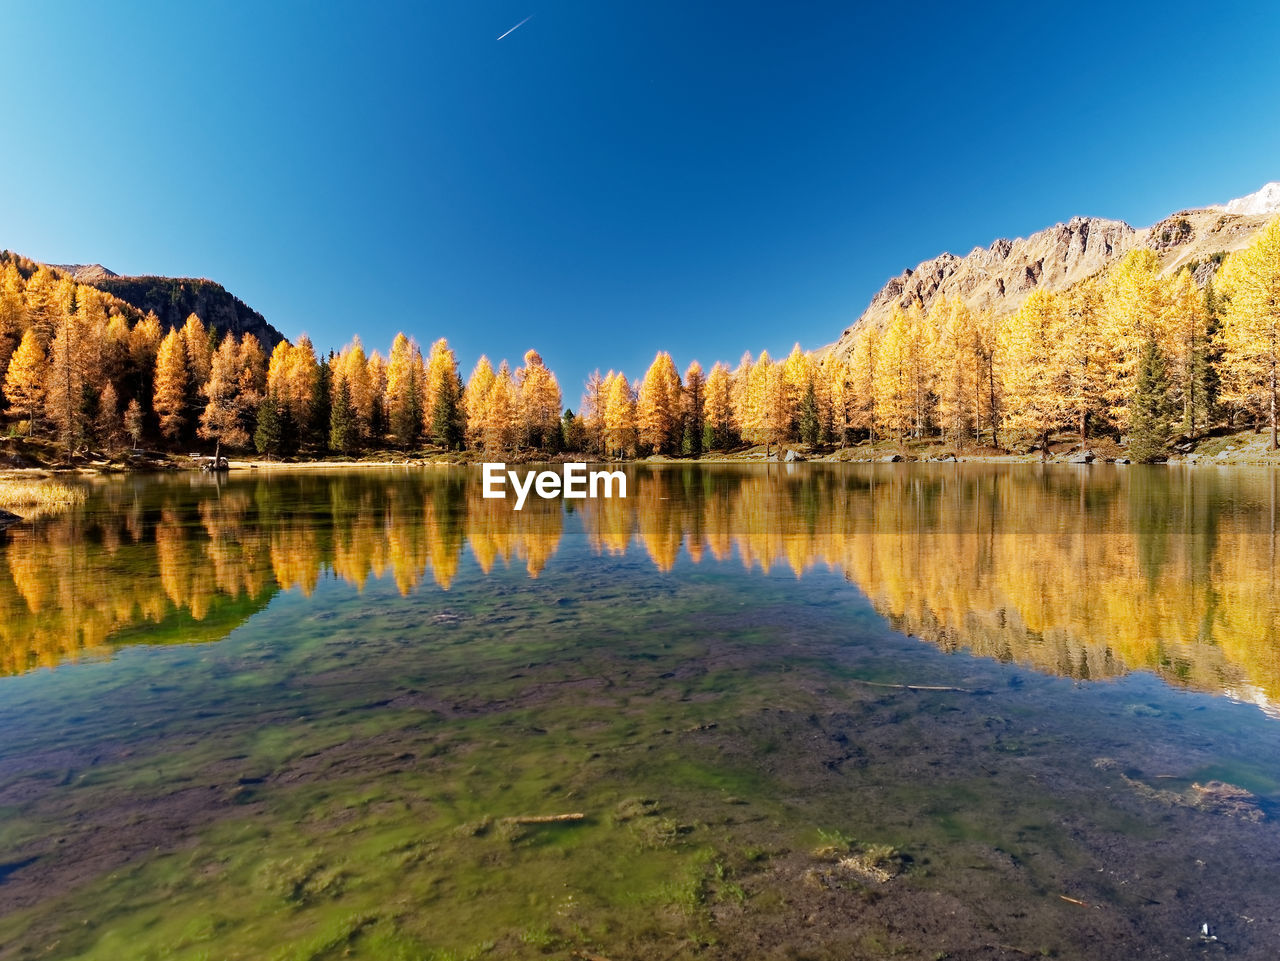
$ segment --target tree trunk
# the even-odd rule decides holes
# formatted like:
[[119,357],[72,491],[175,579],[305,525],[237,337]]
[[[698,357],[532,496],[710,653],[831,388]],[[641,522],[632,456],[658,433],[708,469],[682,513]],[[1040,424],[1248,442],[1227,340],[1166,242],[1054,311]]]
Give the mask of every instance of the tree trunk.
[[1270,444],[1270,450],[1276,450],[1278,446],[1277,441],[1277,365],[1273,359],[1270,372],[1270,405],[1269,414],[1271,435]]

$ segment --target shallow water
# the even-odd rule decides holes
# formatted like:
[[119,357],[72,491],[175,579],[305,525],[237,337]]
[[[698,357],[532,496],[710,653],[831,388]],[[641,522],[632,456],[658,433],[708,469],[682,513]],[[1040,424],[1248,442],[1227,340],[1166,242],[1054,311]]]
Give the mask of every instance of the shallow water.
[[920,957],[1260,957],[1280,954],[1280,609],[1277,605],[1276,472],[953,465],[635,468],[626,500],[511,504],[481,499],[478,473],[444,469],[105,479],[75,513],[9,530],[0,554],[0,958]]

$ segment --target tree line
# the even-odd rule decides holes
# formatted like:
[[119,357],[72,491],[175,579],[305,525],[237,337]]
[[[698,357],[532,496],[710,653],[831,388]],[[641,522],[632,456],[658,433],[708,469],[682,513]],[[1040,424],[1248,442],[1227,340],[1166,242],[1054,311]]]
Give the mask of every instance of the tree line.
[[863,326],[847,353],[816,356],[795,347],[785,359],[745,354],[734,369],[719,361],[706,372],[696,360],[681,374],[668,351],[660,351],[644,375],[633,382],[622,372],[591,373],[577,413],[565,408],[557,378],[533,349],[516,370],[482,356],[465,383],[446,339],[435,340],[426,355],[412,338],[397,333],[386,358],[354,339],[341,350],[320,356],[306,335],[267,354],[253,335],[218,337],[193,313],[182,327],[165,331],[157,318],[50,269],[7,253],[0,255],[0,368],[11,431],[50,434],[68,451],[154,439],[174,449],[200,441],[281,456],[436,446],[448,450],[575,452],[600,456],[693,455],[751,444],[849,445],[864,440],[940,440],[951,445],[1030,446],[1047,452],[1052,434],[1072,430],[1083,444],[1104,436],[1128,442],[1136,459],[1157,459],[1178,433],[1194,437],[1219,423],[1269,425],[1273,448],[1277,440],[1277,374],[1280,367],[1280,223],[1277,217],[1244,249],[1226,257],[1215,277],[1200,289],[1189,268],[1165,275],[1153,250],[1133,250],[1110,269],[1064,291],[1035,290],[1011,317],[969,308],[957,299],[895,309],[884,327]]

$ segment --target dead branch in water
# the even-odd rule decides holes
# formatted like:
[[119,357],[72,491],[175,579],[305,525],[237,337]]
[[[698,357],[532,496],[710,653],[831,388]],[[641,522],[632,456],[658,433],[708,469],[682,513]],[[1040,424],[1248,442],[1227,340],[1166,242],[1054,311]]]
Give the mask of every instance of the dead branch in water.
[[585,819],[585,814],[577,812],[553,815],[531,816],[518,816],[503,818],[501,823],[519,825],[527,825],[581,821]]
[[853,679],[853,683],[882,688],[917,691],[951,692],[962,693],[973,693],[972,689],[965,689],[948,686],[943,686],[908,684],[899,684]]

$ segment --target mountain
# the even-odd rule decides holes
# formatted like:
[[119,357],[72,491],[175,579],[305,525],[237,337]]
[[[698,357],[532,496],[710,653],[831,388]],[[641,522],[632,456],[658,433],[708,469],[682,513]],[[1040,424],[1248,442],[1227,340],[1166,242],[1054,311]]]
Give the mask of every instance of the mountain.
[[1244,197],[1231,201],[1219,208],[1228,213],[1246,215],[1266,215],[1280,212],[1280,182],[1270,182],[1257,191]]
[[1103,270],[1138,246],[1156,250],[1165,271],[1191,267],[1199,284],[1208,280],[1225,254],[1243,247],[1280,207],[1280,183],[1270,183],[1257,192],[1226,204],[1178,212],[1150,227],[1135,228],[1122,221],[1080,216],[1022,238],[997,240],[988,247],[977,247],[962,258],[946,252],[889,280],[855,322],[828,348],[845,355],[852,349],[855,332],[864,325],[885,326],[895,306],[905,308],[918,299],[926,309],[938,298],[960,298],[972,309],[990,309],[998,315],[1012,314],[1034,289],[1062,290]]
[[233,295],[218,283],[205,279],[146,276],[122,276],[99,264],[86,265],[48,265],[54,269],[68,274],[78,281],[108,293],[145,312],[153,310],[166,327],[181,327],[191,313],[196,313],[205,325],[215,327],[220,335],[230,332],[238,336],[251,332],[269,353],[285,337],[258,312]]
[[49,267],[69,275],[78,282],[92,286],[97,280],[120,276],[100,264],[82,265],[53,264]]

